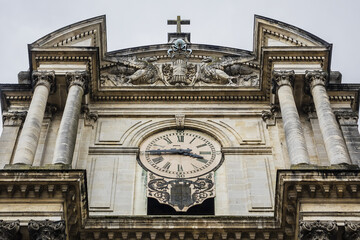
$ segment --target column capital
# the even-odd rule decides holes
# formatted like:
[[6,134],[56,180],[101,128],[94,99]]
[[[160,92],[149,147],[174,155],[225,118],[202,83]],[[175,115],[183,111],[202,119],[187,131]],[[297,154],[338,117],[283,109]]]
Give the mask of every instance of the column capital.
[[56,89],[55,90],[56,85],[55,78],[55,72],[53,71],[33,71],[32,76],[33,89],[40,85],[43,85],[47,87],[48,88],[50,93],[54,93]]
[[11,222],[6,222],[2,220],[0,220],[0,239],[9,240],[20,240],[21,238],[20,231],[20,222],[19,220]]
[[273,73],[273,80],[279,88],[280,87],[284,85],[287,85],[291,87],[293,86],[295,77],[295,73],[293,70],[287,71],[274,70]]
[[305,77],[307,85],[310,89],[310,90],[314,87],[318,85],[320,85],[325,86],[327,82],[327,78],[328,74],[324,71],[316,70],[312,71],[305,71]]
[[327,240],[331,240],[334,235],[337,234],[338,228],[338,227],[335,221],[331,222],[327,222],[315,221],[314,222],[300,221],[299,226],[299,239],[302,240],[314,240],[318,239]]
[[30,220],[28,224],[28,228],[30,237],[31,240],[44,239],[64,240],[66,239],[65,226],[65,222],[64,220],[56,221],[44,220],[46,221],[40,221]]
[[3,125],[6,126],[21,126],[24,121],[26,117],[27,113],[26,111],[17,111],[13,112],[7,112],[3,113]]
[[69,90],[71,86],[76,85],[81,87],[84,91],[84,95],[88,93],[89,85],[89,74],[85,71],[78,71],[74,72],[67,72],[65,76],[67,84]]
[[358,222],[355,223],[351,222],[345,221],[344,226],[344,240],[355,240],[360,238],[360,223]]

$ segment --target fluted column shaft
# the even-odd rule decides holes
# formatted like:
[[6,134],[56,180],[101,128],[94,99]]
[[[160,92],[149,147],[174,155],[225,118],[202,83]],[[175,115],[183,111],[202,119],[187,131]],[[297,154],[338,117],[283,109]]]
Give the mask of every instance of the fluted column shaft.
[[327,74],[322,71],[307,71],[305,76],[310,86],[311,92],[316,110],[321,132],[324,140],[325,147],[329,160],[332,165],[337,164],[351,164],[351,163],[347,148],[343,137],[330,104],[329,97],[326,91],[325,84]]
[[274,79],[278,87],[277,93],[280,105],[282,118],[284,127],[285,135],[290,161],[292,165],[303,164],[309,164],[309,157],[304,136],[303,131],[297,110],[293,94],[292,84],[295,75],[293,71],[274,71]]
[[78,72],[74,73],[69,73],[65,76],[68,82],[69,88],[68,94],[64,110],[59,129],[56,141],[54,155],[53,160],[53,164],[71,164],[76,140],[78,124],[81,107],[82,97],[86,91],[86,87],[88,83],[87,76],[85,72]]
[[37,147],[40,134],[41,130],[42,123],[44,116],[47,102],[50,91],[54,87],[55,76],[54,72],[33,72],[33,78],[34,86],[35,86],[33,95],[25,121],[22,130],[21,134],[19,138],[17,146],[18,146],[14,157],[13,164],[23,164],[32,165]]

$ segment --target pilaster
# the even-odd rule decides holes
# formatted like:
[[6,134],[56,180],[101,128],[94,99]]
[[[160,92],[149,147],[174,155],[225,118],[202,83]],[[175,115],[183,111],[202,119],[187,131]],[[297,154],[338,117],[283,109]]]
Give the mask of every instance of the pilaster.
[[16,111],[14,112],[7,112],[3,113],[3,130],[0,139],[0,157],[1,155],[0,164],[0,168],[3,168],[6,164],[10,164],[11,160],[12,157],[15,150],[16,139],[17,139],[19,131],[26,117],[27,112],[22,112]]

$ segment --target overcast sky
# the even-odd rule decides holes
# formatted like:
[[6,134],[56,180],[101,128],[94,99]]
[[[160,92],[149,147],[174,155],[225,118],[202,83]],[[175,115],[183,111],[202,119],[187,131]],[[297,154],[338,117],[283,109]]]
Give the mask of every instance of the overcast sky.
[[360,0],[354,0],[305,0],[299,1],[285,0],[281,1],[265,0],[220,0],[176,0],[111,1],[71,0],[54,1],[48,0],[0,0],[1,5],[0,12],[0,46],[1,50],[0,61],[1,83],[17,82],[17,73],[22,70],[27,70],[29,66],[27,51],[27,45],[47,34],[64,26],[89,18],[106,14],[108,47],[108,51],[143,45],[162,43],[167,42],[167,32],[175,32],[175,26],[167,26],[166,19],[175,19],[178,14],[183,18],[191,20],[191,26],[183,26],[183,31],[191,32],[192,42],[197,43],[204,43],[253,50],[253,28],[254,14],[261,15],[283,21],[301,28],[333,44],[332,70],[338,70],[342,72],[344,82],[360,82],[358,76],[360,49],[359,45],[360,33],[359,29],[360,21]]
[[167,32],[175,32],[175,26],[170,26],[166,24],[167,19],[175,19],[178,14],[184,19],[191,19],[191,26],[183,26],[183,32],[191,32],[192,43],[202,43],[225,46],[249,50],[253,50],[253,33],[254,13],[288,23],[303,29],[333,44],[332,70],[342,71],[344,83],[360,83],[359,73],[360,37],[360,0],[304,0],[300,1],[284,0],[220,0],[133,0],[129,1],[121,0],[114,1],[106,0],[64,0],[60,1],[42,0],[0,0],[0,73],[0,83],[17,83],[17,72],[27,70],[29,66],[27,50],[27,44],[31,43],[49,33],[67,25],[86,19],[101,15],[106,15],[108,51],[137,46],[161,43],[167,43]]

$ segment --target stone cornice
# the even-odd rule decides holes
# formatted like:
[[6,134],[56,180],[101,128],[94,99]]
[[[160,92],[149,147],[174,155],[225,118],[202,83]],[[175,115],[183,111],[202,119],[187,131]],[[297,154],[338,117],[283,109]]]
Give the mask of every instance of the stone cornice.
[[[77,236],[78,232],[83,239],[98,239],[99,235],[102,239],[113,239],[117,237],[128,239],[135,237],[139,239],[149,238],[154,240],[158,236],[169,240],[170,236],[178,237],[187,236],[197,239],[204,237],[210,240],[217,239],[229,239],[233,238],[240,239],[269,239],[273,238],[280,239],[293,239],[296,233],[297,205],[302,198],[310,198],[320,201],[332,199],[357,199],[360,195],[360,170],[279,170],[277,176],[275,207],[274,217],[249,216],[243,217],[237,216],[119,216],[115,218],[95,217],[89,217],[87,207],[87,193],[85,175],[85,171],[79,170],[49,170],[44,167],[31,170],[0,170],[0,200],[11,199],[15,196],[19,198],[34,198],[47,196],[51,198],[62,196],[67,206],[67,223],[72,227],[69,231],[70,236]],[[193,228],[196,224],[197,228]]]

